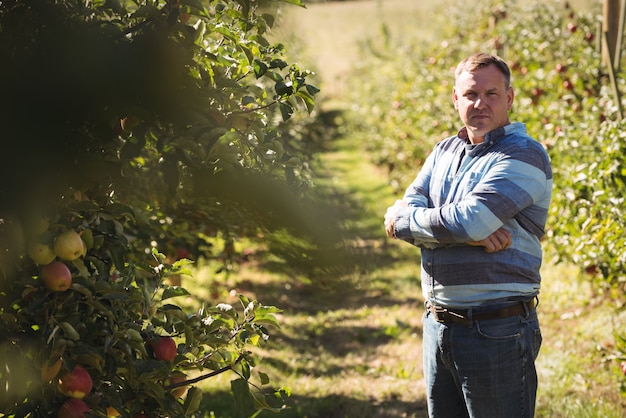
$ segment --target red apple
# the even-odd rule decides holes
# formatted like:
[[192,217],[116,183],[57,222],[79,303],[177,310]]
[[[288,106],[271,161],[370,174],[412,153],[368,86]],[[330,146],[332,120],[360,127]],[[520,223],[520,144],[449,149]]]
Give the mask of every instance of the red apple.
[[77,364],[71,372],[66,372],[58,379],[57,387],[61,393],[69,397],[74,398],[81,399],[91,392],[93,385],[92,379],[88,372],[81,366]]
[[57,418],[83,418],[85,417],[84,413],[90,411],[89,406],[83,401],[79,399],[73,398],[69,398],[62,404],[58,411]]
[[624,375],[626,375],[626,361],[622,361],[621,364],[621,370]]
[[556,65],[556,70],[558,73],[562,73],[566,71],[567,69],[568,68],[564,65],[559,63],[559,64]]
[[40,277],[48,290],[60,292],[67,290],[72,284],[72,278],[70,270],[63,262],[58,261],[54,261],[40,268]]
[[571,22],[567,24],[567,30],[571,32],[572,33],[576,32],[577,28],[577,24],[573,22]]
[[177,351],[177,346],[175,341],[170,337],[160,337],[152,340],[151,343],[155,358],[161,360],[173,361],[176,355]]

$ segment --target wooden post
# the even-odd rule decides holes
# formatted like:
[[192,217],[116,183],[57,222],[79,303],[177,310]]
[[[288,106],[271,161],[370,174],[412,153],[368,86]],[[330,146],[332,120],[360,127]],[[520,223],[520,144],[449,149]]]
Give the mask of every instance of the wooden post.
[[621,95],[617,83],[617,75],[621,61],[621,56],[622,42],[624,27],[624,21],[626,14],[626,0],[603,0],[602,40],[602,59],[604,64],[608,69],[610,81],[618,111],[618,116],[620,120],[624,118],[621,100]]
[[615,71],[618,72],[620,71],[622,51],[623,40],[624,28],[626,21],[626,0],[620,0],[620,9],[615,51],[613,63]]
[[620,26],[621,6],[621,0],[604,0],[603,5],[603,20],[602,31],[607,42],[604,45],[606,49],[604,49],[602,55],[604,63],[616,69],[615,63],[610,59],[622,54],[617,54],[616,48],[618,44],[618,38]]

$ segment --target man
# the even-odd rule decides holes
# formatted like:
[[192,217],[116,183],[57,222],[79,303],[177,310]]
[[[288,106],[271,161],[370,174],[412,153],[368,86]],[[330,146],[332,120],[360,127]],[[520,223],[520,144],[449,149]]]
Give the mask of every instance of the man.
[[456,69],[452,100],[464,126],[457,134],[438,143],[402,199],[386,210],[385,225],[387,235],[406,241],[421,248],[421,279],[426,308],[423,327],[424,368],[430,417],[514,418],[534,416],[537,382],[535,362],[541,343],[541,335],[535,308],[540,287],[541,245],[551,195],[552,175],[549,158],[542,146],[528,135],[524,123],[510,123],[509,114],[515,95],[510,84],[510,70],[502,58],[480,52],[462,61]]

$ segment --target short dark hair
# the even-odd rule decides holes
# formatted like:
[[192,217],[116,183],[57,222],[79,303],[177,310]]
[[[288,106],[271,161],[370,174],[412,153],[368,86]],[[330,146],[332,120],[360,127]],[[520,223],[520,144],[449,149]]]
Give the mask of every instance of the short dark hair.
[[511,72],[506,62],[498,56],[488,53],[480,52],[466,58],[459,63],[455,71],[455,78],[458,78],[462,72],[466,71],[472,73],[478,69],[486,67],[493,64],[500,70],[505,77],[505,89],[510,87]]

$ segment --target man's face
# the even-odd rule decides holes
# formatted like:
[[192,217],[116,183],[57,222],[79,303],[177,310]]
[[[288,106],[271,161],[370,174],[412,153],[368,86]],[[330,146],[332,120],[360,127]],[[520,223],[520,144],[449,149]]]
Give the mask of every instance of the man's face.
[[465,71],[457,78],[453,92],[453,99],[454,105],[467,129],[470,140],[474,144],[483,142],[486,134],[493,130],[509,123],[508,113],[513,103],[514,96],[513,89],[505,87],[505,77],[494,64],[478,69],[473,74]]

